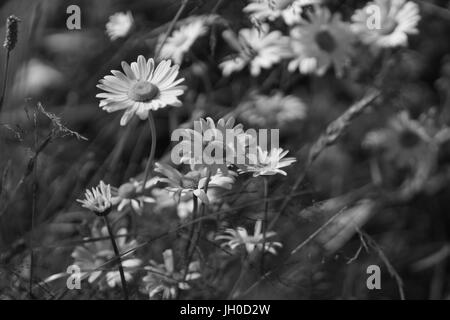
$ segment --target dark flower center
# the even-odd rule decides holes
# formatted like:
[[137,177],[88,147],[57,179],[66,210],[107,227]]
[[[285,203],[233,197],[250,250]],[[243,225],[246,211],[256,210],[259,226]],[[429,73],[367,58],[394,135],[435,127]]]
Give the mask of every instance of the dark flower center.
[[336,49],[337,45],[335,40],[332,35],[328,31],[325,30],[318,32],[315,37],[315,40],[320,49],[326,52],[330,53],[334,51]]
[[133,100],[139,102],[146,102],[151,100],[155,98],[159,93],[159,88],[155,85],[147,81],[138,81],[129,89],[128,93],[128,97]]
[[418,145],[420,141],[420,137],[414,132],[410,130],[406,130],[401,133],[399,139],[401,147],[402,146],[406,148],[412,148]]

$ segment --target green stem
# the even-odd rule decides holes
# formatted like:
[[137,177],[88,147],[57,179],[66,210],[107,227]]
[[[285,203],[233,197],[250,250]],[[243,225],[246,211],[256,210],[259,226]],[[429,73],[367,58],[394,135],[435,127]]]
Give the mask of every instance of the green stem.
[[[195,248],[196,248],[200,237],[201,229],[203,220],[200,220],[198,224],[197,229],[195,233],[194,238],[191,242],[192,242],[192,244],[187,262],[187,269],[185,270],[188,270],[189,265],[192,261],[195,252]],[[205,194],[207,194],[209,184],[211,177],[211,172],[209,168],[207,170],[207,179],[205,185]],[[200,218],[204,218],[206,211],[206,207],[205,203],[202,202],[200,208]],[[188,272],[185,272],[185,277],[183,278],[186,278]]]
[[[183,277],[185,280],[188,273],[191,256],[190,255],[191,249],[191,245],[194,241],[195,224],[192,224],[190,227],[189,237],[186,245],[185,258],[186,264],[185,268],[185,272]],[[198,199],[194,194],[193,196],[193,211],[192,220],[193,222],[197,218],[198,208]]]
[[163,47],[168,38],[172,32],[174,28],[176,23],[179,19],[186,6],[189,1],[190,0],[182,0],[182,3],[180,7],[175,16],[171,22],[167,31],[164,35],[164,37],[157,49],[155,51],[155,57],[158,58]]
[[268,181],[267,177],[263,176],[264,192],[264,210],[263,231],[263,242],[261,258],[261,272],[264,273],[264,262],[265,254],[266,238],[268,219],[268,207],[269,203],[268,198]]
[[142,187],[143,193],[145,190],[145,186],[148,179],[150,175],[150,171],[153,166],[154,158],[155,158],[156,144],[156,130],[154,118],[152,112],[150,111],[148,116],[150,129],[151,133],[151,149],[149,157],[147,161],[146,167],[145,170],[143,183]]
[[11,51],[7,50],[5,61],[5,68],[4,79],[2,88],[2,92],[0,98],[0,112],[1,112],[5,96],[6,92],[8,76],[9,63],[10,57],[10,52]]
[[108,232],[115,255],[118,264],[121,281],[124,299],[127,300],[129,299],[127,286],[123,268],[119,250],[116,243],[110,223],[107,217],[108,216],[104,216],[104,221],[107,228]]
[[241,260],[241,269],[239,275],[232,288],[229,294],[228,299],[229,300],[234,299],[235,293],[238,289],[246,273],[247,269],[246,254],[243,254]]

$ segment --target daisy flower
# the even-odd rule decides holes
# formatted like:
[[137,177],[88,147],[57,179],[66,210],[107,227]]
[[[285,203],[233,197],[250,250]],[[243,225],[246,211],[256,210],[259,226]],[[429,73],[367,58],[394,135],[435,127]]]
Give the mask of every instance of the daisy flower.
[[281,17],[288,26],[300,22],[300,15],[303,11],[304,7],[310,5],[316,5],[321,3],[321,0],[251,0],[251,2],[242,10],[249,14],[251,19],[261,22],[267,21],[273,21]]
[[166,41],[161,50],[160,56],[163,58],[168,58],[172,59],[175,63],[180,64],[182,63],[184,55],[188,52],[194,43],[197,39],[205,34],[208,30],[205,24],[205,19],[201,18],[195,18],[193,21],[184,25],[179,29],[174,31],[170,37]]
[[[101,275],[105,274],[105,279],[106,283],[103,281],[99,282],[100,288],[104,289],[106,284],[110,287],[114,287],[121,284],[119,272],[115,270],[105,270],[107,262],[112,260],[115,256],[113,248],[111,243],[108,239],[108,232],[106,227],[101,228],[93,227],[91,233],[91,238],[107,238],[103,240],[88,242],[81,246],[77,246],[71,255],[74,260],[74,264],[78,266],[81,270],[81,278],[87,277],[89,283],[96,281]],[[132,275],[142,263],[141,259],[133,258],[131,254],[122,256],[122,264],[126,281],[129,282],[133,277]],[[119,251],[123,253],[137,246],[136,240],[126,241],[127,230],[123,228],[116,233],[116,240]]]
[[261,28],[241,29],[238,36],[237,43],[232,45],[239,51],[238,55],[223,62],[219,65],[222,70],[224,76],[228,76],[235,72],[240,71],[249,64],[251,76],[257,76],[260,74],[262,69],[268,69],[279,62],[285,57],[287,57],[289,52],[288,47],[289,42],[288,37],[283,36],[280,31],[275,31],[269,32],[269,27],[267,24],[263,24]]
[[[118,188],[113,188],[112,191],[113,196],[111,201],[115,204],[118,204],[118,210],[121,211],[127,206],[130,205],[136,213],[141,214],[145,203],[153,203],[156,201],[151,197],[143,195],[144,190],[143,186],[143,182],[134,179],[130,179],[130,181],[122,185]],[[152,179],[146,182],[145,190],[149,189],[157,183],[157,179]]]
[[380,151],[387,161],[392,161],[400,167],[411,167],[424,159],[424,155],[429,154],[433,146],[432,139],[423,126],[417,121],[410,118],[408,112],[402,112],[391,119],[387,128],[382,129],[368,133],[363,142],[364,146],[370,149]]
[[363,43],[377,47],[384,48],[389,47],[406,46],[408,42],[408,35],[418,34],[417,26],[420,19],[419,8],[417,4],[411,1],[401,0],[376,0],[368,3],[364,8],[355,11],[355,13],[352,17],[352,27]]
[[148,293],[150,299],[161,293],[162,295],[162,299],[171,299],[176,298],[178,290],[188,290],[191,288],[188,282],[195,280],[201,277],[200,269],[200,265],[199,261],[191,262],[185,275],[185,270],[176,271],[175,268],[172,249],[167,249],[163,253],[164,264],[159,264],[152,260],[150,261],[150,265],[144,268],[149,272],[143,279],[145,292]]
[[96,97],[102,99],[100,102],[100,107],[107,112],[113,112],[121,110],[125,110],[120,122],[122,126],[126,125],[135,114],[142,120],[147,119],[150,111],[166,107],[167,105],[178,107],[182,105],[178,97],[184,93],[184,87],[179,85],[185,78],[175,80],[179,72],[179,65],[171,66],[171,60],[162,60],[155,69],[154,59],[146,60],[141,54],[135,62],[131,63],[131,67],[127,62],[122,62],[122,66],[124,73],[115,70],[111,71],[113,75],[105,76],[96,87],[106,92],[98,93]]
[[112,41],[124,37],[128,35],[132,27],[133,27],[134,21],[133,17],[130,11],[125,13],[119,12],[109,17],[109,21],[106,25],[106,32]]
[[[224,233],[215,237],[215,240],[224,240],[226,241],[220,245],[223,247],[228,246],[232,251],[241,246],[244,246],[248,254],[252,254],[256,250],[262,251],[263,247],[264,239],[264,235],[262,232],[262,221],[258,220],[255,224],[254,231],[254,235],[249,235],[245,228],[241,227],[234,229],[229,228],[224,231]],[[276,232],[270,231],[266,232],[265,239],[265,252],[269,252],[275,255],[277,254],[276,247],[281,248],[282,244],[279,242],[268,241],[266,240],[275,236],[276,236]]]
[[343,22],[339,14],[332,15],[328,9],[324,8],[316,7],[315,11],[307,14],[308,20],[304,20],[297,26],[292,29],[290,33],[291,39],[291,46],[294,59],[289,63],[288,68],[291,72],[297,69],[302,73],[307,74],[313,73],[322,76],[330,67],[334,66],[335,71],[338,76],[342,76],[344,68],[349,61],[349,57],[352,52],[352,45],[354,37],[349,25]]
[[280,148],[274,148],[269,152],[264,150],[259,146],[256,147],[256,152],[249,152],[247,156],[249,164],[240,166],[239,173],[245,173],[249,172],[253,173],[253,177],[256,177],[264,175],[273,175],[278,174],[287,175],[285,171],[280,169],[290,165],[297,160],[293,157],[284,158],[288,151],[284,151]]
[[85,193],[85,199],[77,199],[77,202],[81,203],[83,207],[95,213],[100,216],[106,215],[109,213],[112,206],[111,186],[106,184],[102,180],[97,187],[93,187],[92,190],[87,189]]
[[[220,210],[227,210],[231,208],[224,201],[224,196],[225,190],[230,190],[230,188],[221,189],[216,187],[212,188],[208,188],[207,196],[209,203],[207,204],[211,207],[211,212],[216,212]],[[194,208],[194,202],[192,198],[185,201],[180,201],[176,206],[177,214],[180,220],[184,221],[193,214]],[[197,206],[200,206],[202,202],[200,199]]]
[[240,117],[246,120],[250,125],[254,126],[272,128],[284,128],[293,121],[301,120],[306,117],[306,107],[303,101],[297,97],[292,95],[285,95],[281,92],[277,92],[269,96],[257,94],[252,95],[251,100],[245,103],[241,106],[242,110],[240,113]]
[[[207,169],[205,168],[198,171],[191,171],[184,175],[174,168],[168,165],[157,163],[155,165],[155,171],[163,175],[163,178],[159,178],[160,181],[168,184],[167,190],[173,194],[178,202],[180,200],[184,201],[192,199],[194,195],[204,203],[209,205],[209,200],[207,194],[205,193],[206,183],[208,178]],[[209,178],[208,188],[220,188],[230,190],[235,180],[234,176],[230,175],[224,175],[219,170]]]
[[184,129],[181,135],[183,140],[179,142],[173,150],[172,160],[173,158],[176,164],[184,163],[190,165],[192,170],[201,170],[206,167],[210,172],[214,176],[219,169],[223,174],[228,174],[228,166],[235,164],[237,158],[240,154],[244,154],[246,148],[252,137],[244,132],[242,124],[235,125],[235,118],[230,118],[226,121],[220,118],[216,123],[210,118],[194,121],[194,129]]

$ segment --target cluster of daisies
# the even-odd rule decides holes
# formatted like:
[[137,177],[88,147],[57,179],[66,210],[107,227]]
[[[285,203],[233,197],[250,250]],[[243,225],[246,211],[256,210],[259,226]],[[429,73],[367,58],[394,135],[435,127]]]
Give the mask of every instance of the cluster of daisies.
[[[367,3],[365,7],[357,9],[349,21],[344,21],[339,13],[332,13],[325,7],[321,6],[322,0],[250,0],[244,11],[248,16],[253,25],[251,28],[244,28],[236,32],[228,28],[221,33],[223,37],[235,52],[219,64],[225,77],[247,68],[252,76],[257,76],[265,69],[269,69],[284,60],[288,61],[287,67],[290,72],[298,71],[303,74],[313,74],[321,76],[333,67],[337,76],[341,76],[355,53],[354,46],[359,42],[375,50],[408,45],[408,36],[418,33],[417,28],[420,18],[418,5],[411,1],[401,0],[376,0]],[[162,47],[160,57],[172,59],[176,63],[181,64],[184,57],[196,40],[205,35],[212,20],[207,17],[193,17],[183,27],[175,31]],[[112,17],[106,29],[112,40],[123,36],[131,29],[132,18],[129,13]],[[282,21],[286,26],[283,31],[273,28],[276,21]]]
[[[172,197],[178,208],[181,222],[191,218],[191,226],[200,225],[204,215],[214,213],[218,190],[231,190],[240,175],[249,175],[250,179],[263,179],[267,189],[267,176],[286,175],[285,169],[297,160],[286,156],[288,152],[280,148],[267,150],[244,131],[242,124],[236,124],[233,118],[215,120],[207,118],[199,120],[201,130],[183,129],[183,143],[191,145],[201,141],[199,148],[203,151],[211,148],[223,150],[224,158],[199,159],[197,154],[184,147],[178,163],[171,164],[153,161],[151,152],[144,178],[130,180],[117,188],[103,182],[86,192],[84,199],[78,200],[83,206],[105,220],[92,227],[92,239],[99,239],[76,248],[72,255],[88,283],[97,283],[102,288],[123,286],[144,270],[145,274],[140,277],[141,290],[151,298],[160,297],[166,299],[178,297],[180,290],[190,290],[192,282],[202,277],[202,266],[188,240],[187,256],[175,260],[175,251],[170,248],[162,252],[162,263],[151,260],[147,263],[135,257],[138,243],[129,236],[126,229],[120,229],[113,235],[115,229],[110,227],[108,217],[111,212],[130,213],[133,219],[140,219],[145,215],[148,204],[157,204],[153,191],[161,187]],[[417,4],[403,0],[375,0],[355,12],[350,22],[343,21],[338,13],[332,13],[317,0],[253,0],[243,9],[253,27],[235,31],[227,27],[221,35],[236,53],[217,63],[225,77],[248,68],[251,76],[257,76],[265,69],[269,69],[285,59],[288,70],[308,74],[322,75],[332,68],[339,77],[351,59],[354,44],[359,41],[374,48],[380,48],[407,45],[408,35],[416,33],[419,17]],[[122,61],[122,70],[113,70],[96,86],[103,91],[96,96],[100,99],[99,106],[107,112],[123,111],[119,125],[126,126],[135,116],[142,120],[150,119],[150,126],[154,126],[152,113],[167,106],[182,107],[181,97],[187,89],[179,75],[180,67],[197,39],[207,34],[214,20],[210,17],[190,17],[182,27],[173,31],[169,37],[162,37],[157,43],[157,58],[147,58],[141,55],[131,64]],[[294,96],[285,96],[280,92],[269,97],[255,92],[250,101],[237,109],[254,126],[282,126],[291,121],[305,118],[306,108],[301,100]],[[253,235],[244,227],[231,228],[223,227],[214,234],[212,239],[225,249],[240,253],[248,257],[264,257],[265,253],[276,254],[283,244],[274,240],[276,232],[267,230],[267,215],[255,220]],[[106,26],[109,37],[114,40],[127,36],[135,26],[131,12],[114,14]],[[227,131],[232,131],[238,144],[231,144],[224,140]],[[231,155],[243,154],[247,161],[240,163]],[[279,21],[286,25],[281,31],[273,28]],[[373,5],[380,9],[373,17]],[[113,261],[121,266],[117,272]],[[157,140],[153,134],[152,149]],[[249,148],[256,143],[256,149]]]

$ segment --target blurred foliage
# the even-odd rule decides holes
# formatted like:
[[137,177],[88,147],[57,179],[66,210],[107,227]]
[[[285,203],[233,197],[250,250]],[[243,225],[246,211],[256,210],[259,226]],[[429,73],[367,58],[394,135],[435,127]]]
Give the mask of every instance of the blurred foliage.
[[[187,126],[200,115],[218,118],[233,113],[256,93],[271,96],[278,92],[299,97],[307,107],[307,117],[282,128],[281,144],[299,159],[285,179],[270,179],[270,216],[275,217],[284,208],[274,228],[285,246],[278,257],[268,259],[268,269],[276,270],[262,279],[257,268],[250,266],[238,292],[245,298],[296,299],[398,299],[402,289],[408,299],[450,299],[450,268],[448,264],[450,233],[450,141],[438,142],[438,132],[450,123],[450,0],[418,1],[421,8],[420,35],[411,37],[409,48],[390,49],[378,57],[361,47],[347,75],[340,79],[329,73],[320,78],[287,72],[285,66],[266,71],[254,79],[243,71],[225,79],[217,66],[230,52],[218,26],[196,43],[182,65],[181,72],[189,89],[184,95],[182,108],[157,110],[157,158],[167,162],[170,134],[176,125]],[[12,13],[20,17],[19,42],[11,58],[8,92],[0,123],[0,293],[3,298],[28,298],[30,227],[30,212],[35,209],[36,217],[33,239],[35,267],[34,276],[37,282],[65,270],[72,260],[70,254],[83,237],[89,236],[89,226],[94,218],[75,203],[87,186],[95,185],[101,178],[116,186],[143,172],[150,145],[150,134],[145,122],[134,119],[128,127],[118,127],[119,115],[102,112],[95,97],[97,81],[111,70],[119,70],[121,61],[134,61],[139,54],[152,56],[159,35],[165,31],[179,8],[180,0],[124,1],[13,0],[1,4],[0,22]],[[412,120],[429,129],[439,146],[434,149],[428,145],[419,151],[422,156],[410,169],[397,164],[398,157],[408,157],[395,145],[394,160],[364,146],[364,137],[371,131],[387,130],[399,111],[408,111]],[[123,219],[122,225],[131,225],[139,243],[149,242],[137,251],[146,260],[160,260],[161,253],[183,237],[182,231],[163,234],[179,225],[175,205],[153,189],[158,204],[151,207],[151,218],[142,219],[136,227],[130,219]],[[180,298],[193,299],[226,298],[239,274],[239,261],[217,248],[206,231],[200,244],[208,265],[201,280]],[[262,211],[262,186],[256,182],[247,184],[239,180],[234,189],[239,191],[226,216],[229,225],[245,224],[259,217]],[[93,283],[90,290],[67,291],[63,280],[34,287],[34,298],[121,298],[120,290],[99,291]],[[105,24],[112,13],[129,10],[133,12],[137,30],[128,37],[111,43],[105,33]],[[216,12],[236,31],[251,24],[242,13],[245,1],[222,1]],[[194,15],[210,14],[218,1],[191,0],[179,21]],[[366,287],[366,267],[376,263],[382,267],[382,291],[369,291]],[[82,11],[82,30],[66,30],[66,7],[71,4],[78,4]],[[64,126],[85,137],[88,141],[54,133],[54,120],[36,106],[39,101],[47,111],[56,114]],[[326,4],[347,18],[366,2],[329,0]],[[139,290],[138,280],[129,285],[132,298],[147,298]],[[377,93],[358,109],[358,103],[375,85]],[[219,219],[212,218],[205,223],[210,233],[219,225]],[[303,248],[295,256],[289,253],[305,241]],[[0,84],[6,75],[0,66]],[[0,61],[4,60],[4,50],[0,50]],[[319,229],[320,234],[308,240]],[[30,178],[35,169],[36,179]]]

